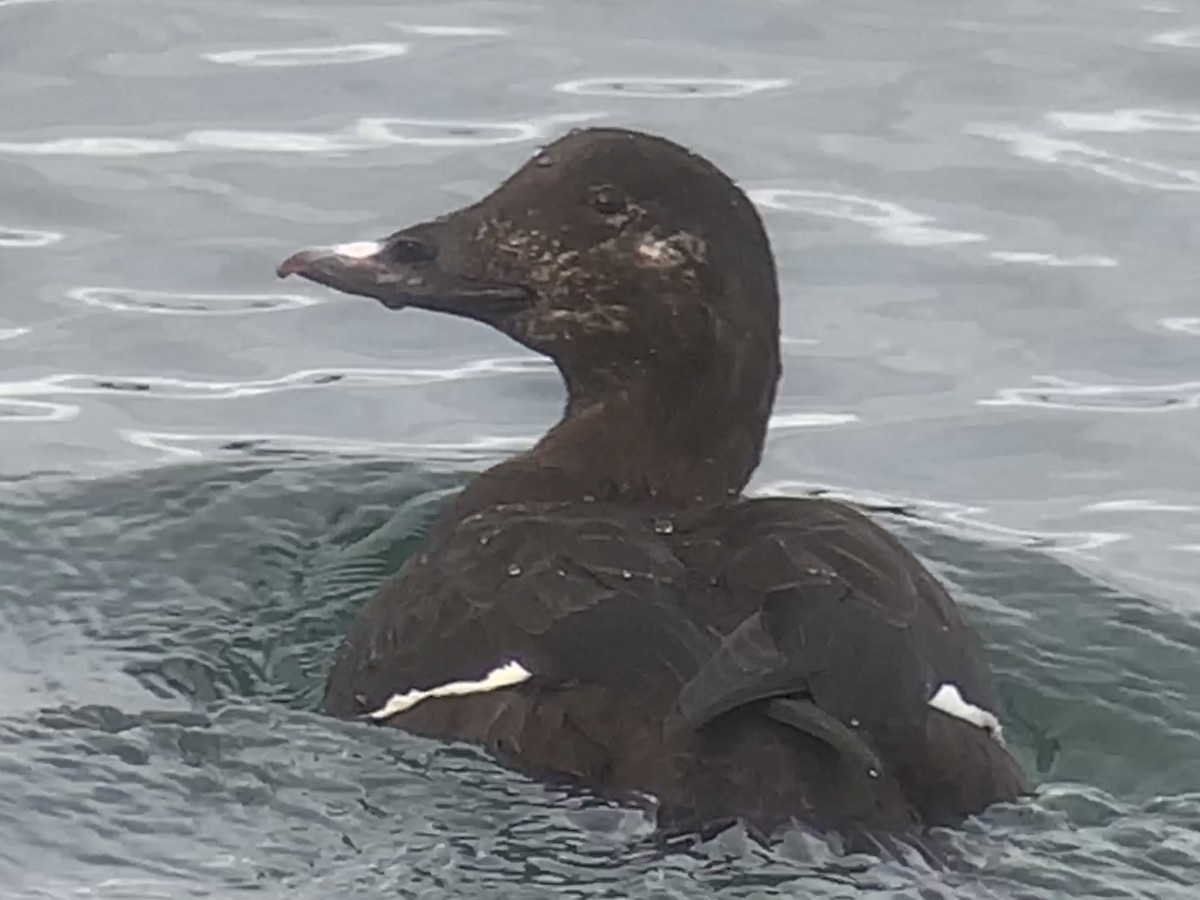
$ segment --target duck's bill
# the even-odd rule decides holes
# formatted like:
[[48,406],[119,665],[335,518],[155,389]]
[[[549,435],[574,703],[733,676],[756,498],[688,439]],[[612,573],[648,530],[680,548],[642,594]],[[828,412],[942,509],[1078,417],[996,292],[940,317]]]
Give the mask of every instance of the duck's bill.
[[277,273],[280,278],[296,275],[344,293],[376,299],[388,308],[399,309],[410,306],[488,321],[528,301],[529,291],[523,287],[487,283],[461,277],[439,265],[437,248],[430,238],[399,234],[382,241],[367,241],[304,249],[292,255],[278,266]]

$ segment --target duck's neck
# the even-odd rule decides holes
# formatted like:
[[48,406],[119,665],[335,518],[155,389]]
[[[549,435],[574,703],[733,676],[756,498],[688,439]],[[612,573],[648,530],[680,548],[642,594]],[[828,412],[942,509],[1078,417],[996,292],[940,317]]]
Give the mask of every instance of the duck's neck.
[[573,391],[564,416],[532,449],[493,467],[473,481],[443,514],[442,521],[456,520],[499,503],[559,500],[597,501],[620,500],[682,504],[720,501],[740,494],[759,462],[774,394],[775,378],[763,379],[754,391],[735,390],[738,381],[713,377],[689,380],[684,389],[664,391],[660,379],[628,382],[616,389],[599,392]]

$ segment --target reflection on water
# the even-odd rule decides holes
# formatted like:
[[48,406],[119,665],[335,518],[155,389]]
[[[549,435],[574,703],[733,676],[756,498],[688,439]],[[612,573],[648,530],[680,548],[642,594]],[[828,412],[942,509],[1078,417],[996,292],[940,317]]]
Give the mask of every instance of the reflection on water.
[[1118,265],[1118,261],[1111,257],[1097,254],[1071,257],[1064,257],[1049,253],[1034,251],[990,251],[989,255],[998,261],[1058,267],[1080,268],[1078,267],[1107,268]]
[[526,449],[534,443],[532,438],[483,436],[459,443],[411,443],[340,439],[298,435],[266,434],[191,434],[127,430],[121,436],[135,446],[160,452],[164,461],[207,458],[225,455],[295,456],[301,458],[327,454],[350,457],[360,456],[417,461],[430,465],[437,463],[451,463],[457,466],[475,466],[493,463],[502,457]]
[[184,294],[133,288],[79,287],[68,291],[67,296],[84,304],[118,312],[130,312],[165,315],[236,315],[269,312],[303,308],[322,302],[323,298],[310,295],[284,294]]
[[1188,334],[1200,335],[1200,317],[1172,317],[1161,320],[1161,324],[1168,330]]
[[282,153],[341,153],[370,150],[399,145],[437,147],[491,146],[547,139],[565,127],[601,118],[602,113],[572,113],[510,122],[405,118],[362,118],[338,132],[329,134],[229,129],[208,129],[188,132],[176,140],[99,136],[57,138],[41,141],[0,141],[0,154],[39,156],[134,157],[210,150]]
[[1200,49],[1200,28],[1187,30],[1169,31],[1154,35],[1150,39],[1151,43],[1163,46],[1187,49]]
[[0,227],[0,248],[34,248],[50,246],[63,239],[64,235],[56,232]]
[[394,22],[386,24],[392,28],[418,35],[436,37],[475,37],[504,36],[508,34],[507,29],[498,27],[477,25],[444,25],[399,23]]
[[1040,132],[1002,126],[979,125],[970,127],[971,133],[1006,143],[1014,154],[1037,162],[1087,170],[1095,174],[1128,184],[1163,191],[1200,191],[1200,171],[1173,167],[1164,163],[1131,157],[1108,151],[1098,147]]
[[541,360],[521,357],[508,359],[476,360],[461,366],[442,369],[326,369],[302,370],[274,378],[242,381],[199,382],[164,376],[103,376],[83,374],[60,374],[33,381],[0,383],[0,397],[18,397],[44,394],[75,396],[119,391],[157,399],[184,400],[194,399],[219,400],[255,396],[283,391],[325,387],[330,385],[353,386],[407,387],[505,374],[517,374],[545,369],[548,365]]
[[281,67],[344,64],[367,62],[399,56],[408,52],[409,45],[401,43],[377,43],[379,42],[312,47],[274,48],[218,51],[204,54],[204,58],[214,63],[248,67]]
[[787,87],[791,82],[785,79],[680,78],[676,77],[631,77],[613,78],[606,77],[569,81],[555,85],[554,89],[563,93],[590,96],[609,96],[663,99],[704,99],[744,97],[758,92],[777,90]]
[[1040,384],[1034,387],[999,389],[995,397],[978,400],[981,405],[994,406],[1025,406],[1132,413],[1158,413],[1193,409],[1200,405],[1200,381],[1152,385],[1085,384],[1051,376],[1034,376],[1033,380]]
[[1066,130],[1092,132],[1132,133],[1150,131],[1162,131],[1186,133],[1200,131],[1200,114],[1157,109],[1121,109],[1108,112],[1056,112],[1047,114],[1046,120]]
[[757,488],[757,493],[766,496],[816,496],[845,501],[871,512],[887,513],[917,522],[923,526],[942,530],[965,539],[1042,550],[1075,553],[1094,550],[1126,538],[1125,534],[1106,532],[1050,532],[1010,527],[987,521],[983,516],[988,511],[984,508],[949,502],[910,498],[899,499],[876,496],[842,488],[835,488],[797,480],[766,482]]
[[751,192],[751,199],[759,205],[768,209],[806,213],[864,224],[876,230],[880,239],[895,244],[918,247],[961,244],[986,240],[986,235],[932,227],[928,224],[934,221],[933,217],[915,212],[894,203],[857,196],[818,191],[789,189],[758,189]]

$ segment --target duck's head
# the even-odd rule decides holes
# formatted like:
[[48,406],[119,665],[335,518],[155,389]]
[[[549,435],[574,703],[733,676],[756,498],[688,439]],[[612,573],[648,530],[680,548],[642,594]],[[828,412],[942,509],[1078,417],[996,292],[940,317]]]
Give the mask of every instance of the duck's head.
[[455,212],[396,232],[383,239],[302,250],[279,265],[280,276],[296,274],[344,292],[375,298],[391,310],[414,306],[485,322],[557,363],[575,402],[644,379],[690,381],[694,390],[709,390],[714,379],[751,403],[766,419],[778,374],[778,298],[773,260],[761,221],[747,196],[712,163],[665,139],[625,129],[576,130],[541,150],[485,199]]

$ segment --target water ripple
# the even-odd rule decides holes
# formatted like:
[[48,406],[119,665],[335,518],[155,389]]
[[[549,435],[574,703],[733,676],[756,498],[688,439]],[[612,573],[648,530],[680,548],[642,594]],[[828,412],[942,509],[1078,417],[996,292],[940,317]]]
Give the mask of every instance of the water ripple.
[[414,34],[433,37],[467,37],[490,36],[506,36],[509,32],[504,28],[488,26],[442,25],[424,25],[401,23],[388,23],[388,27]]
[[585,122],[600,116],[594,113],[553,115],[526,121],[500,122],[436,119],[400,118],[361,118],[354,127],[354,134],[376,145],[397,144],[433,147],[458,146],[491,146],[544,139],[550,127],[566,124]]
[[988,255],[994,259],[1005,262],[1022,263],[1052,267],[1082,267],[1103,268],[1116,267],[1119,263],[1115,258],[1105,255],[1093,254],[1071,257],[1066,257],[1035,251],[990,251]]
[[851,413],[805,412],[796,413],[778,413],[771,416],[769,420],[769,428],[773,431],[781,431],[802,428],[836,426],[860,421],[860,416]]
[[977,242],[987,240],[986,236],[978,233],[930,227],[927,223],[935,221],[933,217],[916,212],[895,203],[850,194],[783,188],[763,188],[748,191],[751,200],[760,206],[776,210],[805,213],[863,224],[875,230],[880,238],[888,242],[905,246],[931,246]]
[[337,154],[373,148],[378,144],[358,138],[348,133],[322,134],[292,132],[219,129],[191,131],[183,137],[181,149],[208,149],[250,152],[330,154]]
[[995,397],[976,400],[977,404],[991,406],[1022,406],[1130,413],[1156,413],[1200,407],[1200,382],[1187,382],[1153,385],[1111,385],[1082,383],[1051,376],[1036,376],[1032,379],[1040,386],[999,389]]
[[791,84],[791,79],[684,78],[680,77],[605,77],[567,81],[555,85],[554,90],[563,93],[590,96],[611,96],[662,99],[708,99],[741,97],[764,91],[781,89]]
[[502,121],[410,118],[402,117],[365,117],[338,132],[317,133],[224,129],[192,130],[176,140],[97,136],[59,138],[42,141],[0,142],[0,153],[27,156],[134,157],[213,149],[255,152],[321,153],[344,153],[400,145],[434,147],[491,146],[529,141],[541,141],[563,126],[577,124],[603,117],[601,111],[547,115],[524,120]]
[[1154,35],[1149,39],[1151,43],[1163,46],[1190,49],[1200,49],[1200,28],[1195,29],[1180,30],[1165,32]]
[[178,141],[107,136],[83,136],[28,142],[0,142],[0,152],[17,155],[54,156],[129,157],[183,152],[184,146]]
[[[983,233],[947,229],[931,225],[936,219],[893,202],[851,194],[790,188],[759,188],[748,191],[750,197],[760,208],[803,213],[857,223],[870,227],[882,241],[901,246],[918,247],[952,246],[985,242],[991,239]],[[1115,258],[1101,254],[1063,256],[1053,253],[1029,250],[994,250],[987,253],[989,258],[1003,262],[1058,267],[1114,267],[1120,263]]]
[[[119,433],[123,440],[138,447],[158,452],[171,459],[196,459],[226,455],[284,455],[307,456],[322,454],[397,458],[416,461],[426,465],[436,462],[450,462],[457,465],[495,462],[498,458],[529,449],[538,441],[538,435],[485,435],[454,442],[403,442],[334,438],[306,435],[262,433],[192,433],[121,429]],[[856,414],[818,413],[777,414],[769,421],[773,430],[840,425],[858,421]]]
[[0,227],[0,247],[25,249],[45,247],[58,242],[65,238],[62,233],[30,229]]
[[1200,318],[1194,317],[1174,317],[1160,320],[1160,324],[1168,330],[1183,333],[1195,335],[1200,335]]
[[75,287],[66,292],[68,297],[87,305],[115,311],[168,315],[231,315],[254,314],[296,309],[312,306],[325,301],[319,298],[295,294],[191,294],[118,287]]
[[51,402],[0,398],[0,422],[60,422],[75,418],[81,411],[81,406]]
[[968,133],[1007,143],[1016,156],[1038,162],[1084,169],[1105,177],[1124,183],[1166,191],[1200,192],[1200,172],[1174,168],[1161,163],[1115,154],[1087,144],[1055,137],[1044,133],[990,125],[975,125],[968,128]]
[[1157,131],[1190,133],[1200,131],[1200,114],[1175,112],[1148,108],[1129,108],[1097,113],[1089,113],[1065,111],[1048,113],[1044,118],[1063,129],[1073,131],[1119,133],[1132,133]]
[[243,67],[287,67],[329,65],[359,63],[400,56],[408,53],[409,45],[404,43],[375,42],[309,47],[270,48],[205,52],[202,57],[213,63]]
[[1094,502],[1083,506],[1084,511],[1094,511],[1107,512],[1111,511],[1160,512],[1194,512],[1200,508],[1194,505],[1186,504],[1170,503],[1151,499],[1139,498],[1121,498]]
[[896,515],[948,533],[989,542],[1034,549],[1072,553],[1088,551],[1124,540],[1129,536],[1125,533],[1094,531],[1043,531],[1015,528],[986,521],[980,517],[988,511],[986,507],[916,498],[891,498],[855,490],[796,480],[784,479],[761,485],[754,493],[764,496],[813,496],[844,501],[868,511]]
[[533,371],[546,371],[551,366],[541,359],[521,357],[475,360],[460,366],[441,369],[312,369],[299,371],[275,378],[243,381],[201,381],[159,376],[105,376],[90,374],[59,374],[28,381],[0,382],[0,398],[54,395],[80,396],[120,392],[155,398],[178,400],[211,400],[258,396],[284,391],[322,387],[329,385],[406,387],[492,376],[499,374],[521,374]]
[[123,429],[119,431],[122,439],[135,446],[156,451],[171,459],[194,459],[227,455],[277,455],[310,456],[317,454],[382,457],[408,459],[426,464],[438,461],[465,464],[494,461],[498,457],[528,449],[537,439],[524,436],[482,436],[459,442],[392,442],[321,437],[308,435],[253,433],[206,434]]

